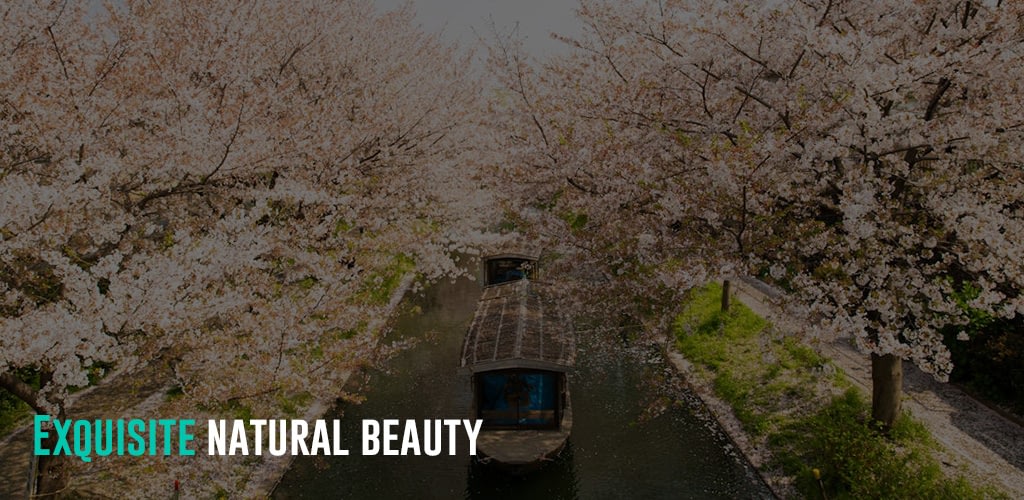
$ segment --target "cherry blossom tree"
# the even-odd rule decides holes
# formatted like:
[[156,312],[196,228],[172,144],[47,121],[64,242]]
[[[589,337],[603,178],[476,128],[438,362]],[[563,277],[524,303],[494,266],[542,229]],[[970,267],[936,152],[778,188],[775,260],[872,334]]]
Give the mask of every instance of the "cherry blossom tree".
[[[500,39],[491,50],[490,63],[499,82],[491,110],[500,133],[495,140],[508,159],[497,166],[495,194],[502,197],[508,217],[518,231],[539,242],[548,254],[560,257],[545,263],[545,276],[557,280],[580,315],[596,314],[617,323],[634,324],[642,314],[679,301],[682,291],[705,281],[709,259],[699,253],[705,249],[680,236],[698,228],[689,216],[691,205],[675,201],[689,199],[684,174],[691,166],[674,155],[690,153],[669,143],[660,130],[639,119],[633,110],[645,109],[644,97],[616,78],[601,51],[581,45],[570,55],[542,66],[524,56],[514,36]],[[623,57],[623,64],[644,64],[645,58]]]
[[[43,413],[65,418],[67,389],[87,385],[89,371],[112,365],[127,371],[158,363],[170,364],[177,384],[193,403],[218,404],[298,390],[323,398],[338,394],[332,384],[312,384],[333,370],[369,359],[374,343],[370,325],[386,306],[388,289],[410,261],[427,279],[456,272],[449,255],[468,212],[451,198],[466,186],[461,170],[473,143],[466,139],[475,99],[466,57],[413,28],[411,8],[379,15],[368,1],[222,2],[200,0],[180,3],[114,2],[99,10],[87,2],[17,2],[0,7],[4,27],[0,36],[0,293],[0,386]],[[63,457],[42,457],[39,493],[58,491],[68,481]],[[19,374],[38,373],[38,388]]]
[[[725,272],[769,271],[829,334],[849,334],[873,357],[873,417],[887,425],[898,415],[902,358],[943,379],[952,367],[939,328],[966,320],[953,295],[968,285],[979,290],[971,306],[1007,316],[1021,314],[1021,170],[1021,5],[995,2],[771,2],[764,5],[694,1],[583,4],[579,14],[589,29],[574,54],[544,66],[543,73],[500,50],[494,58],[505,79],[510,148],[518,156],[507,168],[513,178],[539,178],[545,186],[525,190],[527,213],[556,240],[583,248],[610,281],[628,281],[635,296],[671,297],[660,292],[664,283],[681,284]],[[677,270],[684,279],[667,280]],[[638,263],[623,272],[622,262]]]
[[[850,335],[872,356],[873,417],[888,427],[900,413],[901,359],[910,359],[923,370],[945,380],[952,367],[940,331],[943,326],[967,320],[953,297],[965,286],[981,287],[974,306],[1005,316],[1020,314],[1022,277],[1016,264],[1021,247],[1013,242],[1021,230],[1020,189],[1021,100],[1019,96],[1021,6],[956,2],[791,3],[756,11],[724,9],[714,17],[733,17],[737,26],[747,19],[747,30],[713,30],[710,35],[726,47],[721,60],[730,56],[739,77],[729,82],[736,92],[750,97],[765,131],[757,139],[789,162],[776,168],[785,174],[772,189],[773,208],[791,216],[786,234],[799,234],[773,250],[770,259],[775,266],[788,265],[789,283],[830,332]],[[775,275],[788,274],[776,266]]]

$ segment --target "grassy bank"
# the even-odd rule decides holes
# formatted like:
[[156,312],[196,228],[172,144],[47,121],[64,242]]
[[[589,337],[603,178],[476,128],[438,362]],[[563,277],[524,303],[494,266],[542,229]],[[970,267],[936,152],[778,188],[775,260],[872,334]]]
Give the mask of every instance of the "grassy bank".
[[31,418],[32,412],[28,405],[0,388],[0,439],[16,428],[29,422]]
[[713,284],[694,292],[675,324],[676,346],[696,368],[696,374],[712,385],[717,395],[731,406],[746,431],[766,444],[773,457],[769,466],[780,469],[794,480],[794,486],[801,496],[808,498],[996,498],[1003,496],[993,489],[974,487],[962,478],[948,478],[932,455],[937,446],[924,427],[905,413],[886,437],[869,421],[870,405],[832,363],[795,339],[779,336],[768,323],[740,303],[734,303],[728,314],[720,311],[720,287]]

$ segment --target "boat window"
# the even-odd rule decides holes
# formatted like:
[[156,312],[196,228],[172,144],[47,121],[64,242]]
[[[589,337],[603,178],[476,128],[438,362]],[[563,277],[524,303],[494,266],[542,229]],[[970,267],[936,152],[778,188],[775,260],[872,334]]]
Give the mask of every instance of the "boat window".
[[558,428],[559,374],[555,372],[506,371],[477,374],[478,388],[478,417],[484,420],[484,426],[492,428]]
[[490,285],[519,280],[528,277],[532,265],[531,260],[515,258],[505,258],[503,259],[494,259],[487,261],[486,276],[486,284]]

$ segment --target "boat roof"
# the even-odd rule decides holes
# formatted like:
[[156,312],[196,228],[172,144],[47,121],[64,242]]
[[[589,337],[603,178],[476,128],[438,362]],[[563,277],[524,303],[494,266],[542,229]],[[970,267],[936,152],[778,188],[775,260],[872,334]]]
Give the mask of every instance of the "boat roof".
[[490,260],[504,258],[515,258],[533,261],[539,261],[541,254],[541,249],[539,246],[525,243],[507,243],[506,243],[486,249],[481,256],[482,260],[486,262]]
[[505,252],[501,253],[490,254],[482,257],[483,262],[502,259],[520,259],[535,262],[539,259],[539,255],[535,253],[513,252]]
[[546,284],[526,279],[486,287],[477,303],[477,309],[465,340],[462,358],[462,366],[471,368],[475,372],[520,368],[548,370],[564,372],[573,366],[575,357],[575,344],[571,324],[561,310],[544,295]]

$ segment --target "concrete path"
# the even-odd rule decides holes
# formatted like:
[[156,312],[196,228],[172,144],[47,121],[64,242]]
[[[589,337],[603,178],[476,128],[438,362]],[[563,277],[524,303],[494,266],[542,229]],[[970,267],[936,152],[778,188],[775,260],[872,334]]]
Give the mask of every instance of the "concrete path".
[[[903,406],[928,428],[932,435],[945,449],[939,457],[948,472],[962,473],[973,479],[976,484],[990,484],[1008,493],[1011,498],[1024,498],[1024,428],[969,396],[953,385],[938,382],[931,376],[922,372],[910,363],[904,363],[904,395]],[[820,354],[829,358],[844,371],[848,378],[866,394],[871,394],[870,357],[851,346],[851,339],[845,338],[821,343],[815,346]],[[779,321],[780,309],[777,304],[778,292],[756,280],[749,279],[736,282],[736,297],[758,314],[771,319],[787,333],[799,333],[802,325]]]
[[19,429],[0,440],[0,498],[8,499],[27,498],[27,489],[29,460],[31,456],[31,436],[30,427],[24,427]]
[[[154,363],[128,376],[113,372],[103,383],[69,396],[68,413],[77,419],[117,419],[126,416],[146,415],[151,408],[164,400],[164,395],[169,388],[168,381],[172,379],[172,372],[165,363]],[[32,426],[28,425],[20,428],[0,440],[0,499],[28,498],[28,478],[32,447]]]

